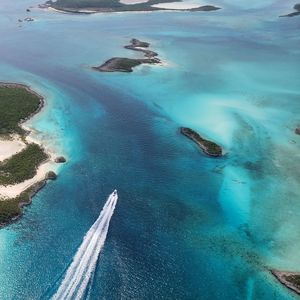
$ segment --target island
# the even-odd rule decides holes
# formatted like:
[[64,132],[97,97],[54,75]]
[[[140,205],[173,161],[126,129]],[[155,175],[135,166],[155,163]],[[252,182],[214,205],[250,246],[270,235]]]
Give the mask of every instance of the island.
[[202,137],[195,131],[189,128],[183,127],[181,127],[180,130],[181,134],[185,135],[187,137],[195,142],[203,151],[205,153],[210,156],[215,157],[221,157],[223,152],[221,147],[215,143],[206,139],[205,139]]
[[294,8],[295,11],[285,15],[279,16],[282,17],[292,17],[300,15],[300,2],[299,4],[295,4],[293,8]]
[[295,134],[300,135],[300,126],[295,129]]
[[280,282],[285,286],[291,290],[295,292],[299,295],[300,295],[300,273],[298,272],[290,272],[274,270],[271,270],[271,272],[277,279]]
[[54,161],[57,163],[65,163],[66,162],[66,158],[62,156],[58,156],[60,157],[56,157]]
[[[174,4],[182,2],[179,0],[161,0],[137,1],[133,4],[125,0],[121,1],[117,0],[78,0],[74,1],[70,0],[50,0],[45,3],[38,6],[41,8],[47,8],[58,11],[66,13],[84,14],[88,14],[108,12],[119,12],[142,11],[150,11],[169,10],[182,11],[180,10],[189,11],[215,11],[221,8],[211,5],[193,5],[189,8],[179,8]],[[173,4],[171,9],[169,6],[163,7],[164,2],[165,3]]]
[[148,49],[150,45],[149,43],[141,41],[137,39],[132,39],[129,45],[124,46],[124,48],[135,51],[142,52],[145,58],[133,58],[115,57],[108,60],[103,64],[97,67],[92,67],[92,69],[102,72],[132,72],[134,67],[143,64],[157,64],[161,63],[157,53]]
[[22,213],[22,207],[31,203],[32,197],[46,184],[47,180],[51,180],[56,178],[56,174],[51,169],[51,156],[42,145],[32,141],[29,136],[29,132],[22,124],[36,114],[43,108],[44,102],[44,98],[25,85],[12,83],[0,83],[0,227],[1,227],[17,219]]

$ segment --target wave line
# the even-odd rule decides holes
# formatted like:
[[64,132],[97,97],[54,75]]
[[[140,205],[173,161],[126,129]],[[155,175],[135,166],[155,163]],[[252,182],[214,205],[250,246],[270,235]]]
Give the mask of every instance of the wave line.
[[60,285],[56,293],[52,296],[52,300],[62,300],[81,299],[84,295],[93,273],[96,267],[97,261],[106,239],[110,221],[114,211],[118,198],[116,189],[108,198],[98,218],[86,234],[71,263],[65,274],[65,276]]

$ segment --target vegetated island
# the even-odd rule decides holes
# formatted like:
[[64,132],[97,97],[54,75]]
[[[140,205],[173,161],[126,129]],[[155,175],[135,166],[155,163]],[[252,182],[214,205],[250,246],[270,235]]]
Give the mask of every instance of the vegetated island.
[[32,198],[46,183],[48,179],[54,179],[54,172],[45,169],[39,170],[39,168],[46,165],[50,159],[50,156],[42,146],[34,142],[29,139],[29,131],[24,128],[23,123],[41,110],[44,104],[44,98],[25,85],[20,84],[0,83],[0,227],[1,227],[17,219],[22,213],[22,207],[31,203]]
[[215,157],[221,157],[223,152],[221,147],[215,143],[211,141],[207,140],[203,138],[195,131],[189,128],[183,127],[181,127],[180,130],[181,133],[195,142],[203,151],[205,153],[210,156]]
[[296,272],[290,272],[274,270],[271,270],[271,272],[277,279],[280,282],[285,286],[291,290],[295,292],[299,295],[300,295],[300,273]]
[[92,67],[92,69],[102,72],[132,72],[134,67],[143,64],[157,64],[161,63],[157,53],[148,49],[150,45],[149,43],[141,41],[137,39],[133,39],[129,42],[132,44],[123,47],[127,49],[144,53],[144,58],[131,58],[115,57],[108,60],[100,66],[96,67]]
[[[109,12],[117,12],[152,11],[171,10],[167,8],[162,8],[153,6],[153,5],[165,3],[181,2],[181,0],[150,0],[146,2],[138,2],[134,4],[130,4],[125,1],[113,0],[53,0],[55,1],[50,0],[43,4],[39,5],[40,8],[50,8],[59,11],[67,13],[87,14]],[[205,5],[197,7],[184,9],[171,9],[177,11],[213,11],[218,10],[221,8],[211,5]]]
[[285,15],[279,16],[282,17],[292,17],[300,15],[300,2],[299,4],[295,4],[293,8],[294,8],[295,11],[291,13]]
[[300,135],[300,126],[298,126],[295,130],[295,134]]

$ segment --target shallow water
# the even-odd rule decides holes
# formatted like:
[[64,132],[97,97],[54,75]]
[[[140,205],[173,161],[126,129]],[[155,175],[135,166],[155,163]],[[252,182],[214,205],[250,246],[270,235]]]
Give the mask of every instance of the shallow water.
[[[3,0],[0,9],[0,45],[0,80],[28,83],[47,98],[47,104],[43,112],[30,121],[40,138],[68,157],[68,164],[62,167],[57,181],[49,183],[36,197],[20,221],[0,231],[0,299],[46,299],[70,263],[85,234],[96,219],[108,195],[116,187],[119,192],[119,199],[87,298],[100,299],[294,299],[294,295],[279,285],[268,272],[269,267],[299,270],[300,222],[299,167],[299,138],[292,132],[299,121],[300,106],[299,45],[299,18],[277,18],[281,14],[291,12],[292,1],[211,1],[225,9],[211,13],[162,12],[152,13],[125,13],[85,16],[71,16],[32,9],[31,14],[37,21],[19,24],[16,19],[25,17],[27,7],[36,3],[32,0],[14,1]],[[133,57],[138,54],[122,48],[132,36],[149,41],[168,66],[141,66],[132,74],[107,74],[94,72],[90,68],[113,56]],[[195,145],[178,133],[178,126],[190,126],[221,144],[228,153],[223,159],[211,159],[201,154]]]

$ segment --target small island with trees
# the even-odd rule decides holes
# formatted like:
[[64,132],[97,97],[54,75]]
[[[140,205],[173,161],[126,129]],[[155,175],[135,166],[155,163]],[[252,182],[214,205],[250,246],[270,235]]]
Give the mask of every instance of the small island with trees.
[[124,48],[135,51],[142,52],[145,58],[131,58],[115,57],[108,60],[103,64],[97,67],[91,67],[95,70],[102,72],[132,72],[134,67],[143,64],[157,64],[161,63],[157,53],[148,49],[150,45],[149,43],[141,41],[137,39],[132,39],[129,45],[124,46]]
[[34,142],[28,138],[30,132],[24,128],[23,123],[41,110],[44,104],[43,97],[38,94],[25,85],[12,83],[0,83],[0,182],[0,227],[16,219],[21,215],[23,206],[27,205],[31,202],[31,198],[45,185],[47,180],[52,180],[56,178],[56,174],[52,170],[40,169],[39,168],[45,165],[51,158],[49,154],[42,145]]
[[215,157],[219,157],[223,155],[222,147],[213,142],[202,137],[195,131],[189,128],[183,127],[181,127],[180,130],[181,134],[185,135],[187,137],[195,142],[203,151],[205,153],[210,156]]
[[274,270],[271,270],[271,272],[277,279],[280,282],[285,286],[291,290],[295,292],[299,295],[300,295],[300,273],[298,272],[290,272]]
[[[119,12],[152,11],[156,11],[169,10],[168,8],[158,7],[155,6],[159,4],[168,3],[181,2],[181,0],[156,0],[142,1],[131,4],[126,3],[126,1],[112,0],[50,0],[43,4],[40,5],[41,8],[49,8],[66,13],[87,14],[110,12]],[[192,11],[215,11],[221,8],[211,5],[201,5],[192,8],[180,9],[173,8],[172,10],[179,11],[177,10]]]
[[294,8],[295,11],[285,15],[280,16],[283,17],[292,17],[299,16],[300,14],[300,3],[296,4],[295,4],[293,8]]

